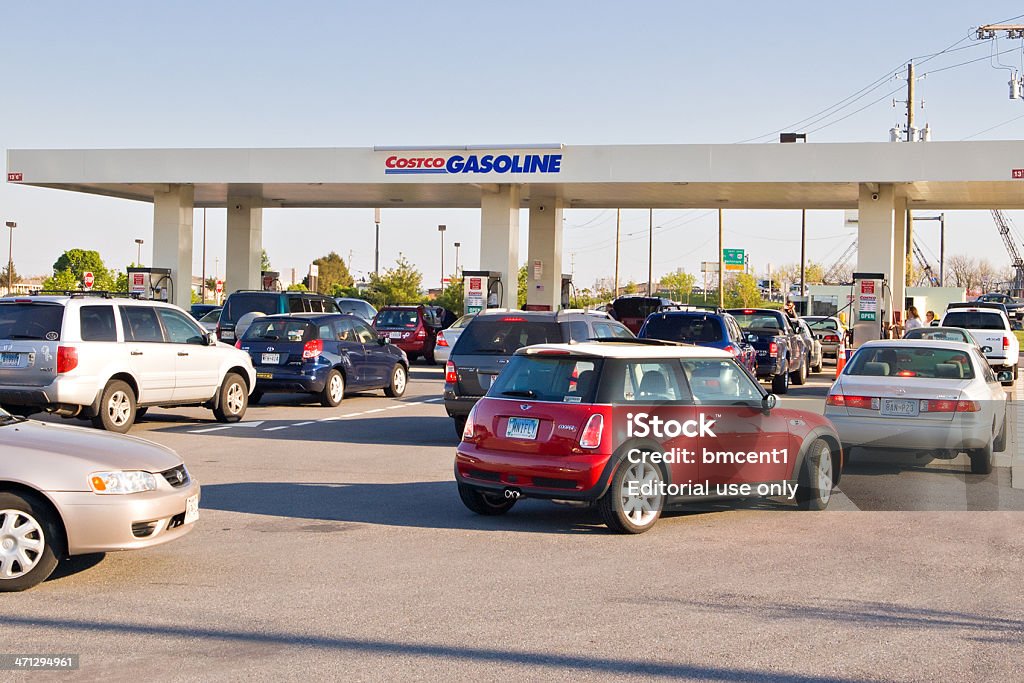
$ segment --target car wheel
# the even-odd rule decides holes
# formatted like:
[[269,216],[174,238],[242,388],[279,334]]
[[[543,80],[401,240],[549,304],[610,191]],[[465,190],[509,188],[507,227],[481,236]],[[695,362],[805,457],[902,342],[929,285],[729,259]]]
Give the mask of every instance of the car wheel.
[[811,366],[811,372],[818,373],[822,372],[823,368],[823,364],[824,356],[822,355],[818,360],[817,364]]
[[804,510],[822,510],[826,508],[830,500],[835,479],[831,448],[827,441],[817,438],[809,447],[803,461],[798,477],[798,485],[796,496],[799,509]]
[[1019,365],[1014,365],[1012,368],[1013,378],[1015,381],[1018,379],[1019,369]]
[[969,451],[971,472],[975,474],[991,474],[993,466],[993,448],[991,444],[985,447]]
[[515,505],[516,497],[506,497],[502,494],[485,492],[478,488],[458,482],[458,492],[462,501],[467,508],[476,514],[488,516],[496,516],[505,514]]
[[51,575],[63,553],[63,537],[60,531],[58,521],[50,510],[33,496],[6,492],[0,492],[0,592],[12,592],[25,590],[39,584]]
[[[609,529],[621,533],[638,534],[649,530],[660,517],[664,504],[664,497],[660,489],[663,479],[661,470],[655,465],[648,462],[633,463],[624,460],[619,466],[606,493],[598,500],[598,508],[602,518]],[[645,495],[638,487],[651,484],[652,489]]]
[[249,395],[248,402],[251,405],[259,404],[262,400],[264,395],[262,391],[255,390]]
[[98,415],[91,420],[94,427],[117,433],[127,433],[134,422],[136,414],[135,394],[128,384],[118,379],[107,384],[103,391],[101,396]]
[[320,402],[323,407],[337,407],[342,401],[344,396],[345,384],[343,375],[337,369],[333,369],[328,373],[323,391],[320,394]]
[[806,358],[802,358],[799,368],[792,374],[791,379],[792,384],[799,385],[805,384],[807,377],[807,362]]
[[386,396],[393,398],[401,397],[405,392],[408,378],[406,369],[401,363],[397,363],[392,371],[390,384],[383,389]]
[[1006,451],[1007,433],[1007,419],[1004,411],[1004,419],[999,432],[993,442],[993,451],[999,453]]
[[455,431],[456,431],[457,438],[461,441],[465,428],[468,416],[454,416],[453,418]]
[[790,376],[789,373],[783,373],[772,378],[772,392],[776,394],[784,394],[788,393]]
[[217,421],[224,423],[232,423],[240,421],[246,410],[248,403],[248,389],[242,377],[234,373],[228,373],[220,389],[219,401],[213,411]]

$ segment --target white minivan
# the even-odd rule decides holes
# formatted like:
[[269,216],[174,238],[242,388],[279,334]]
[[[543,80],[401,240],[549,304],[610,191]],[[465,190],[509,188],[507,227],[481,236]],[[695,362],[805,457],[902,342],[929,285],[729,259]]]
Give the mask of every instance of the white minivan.
[[23,415],[44,411],[64,416],[90,419],[95,427],[121,433],[128,432],[136,418],[152,406],[206,406],[220,422],[235,422],[243,417],[257,377],[248,354],[218,342],[181,309],[167,303],[97,295],[73,294],[61,296],[0,297],[0,403],[8,412]]

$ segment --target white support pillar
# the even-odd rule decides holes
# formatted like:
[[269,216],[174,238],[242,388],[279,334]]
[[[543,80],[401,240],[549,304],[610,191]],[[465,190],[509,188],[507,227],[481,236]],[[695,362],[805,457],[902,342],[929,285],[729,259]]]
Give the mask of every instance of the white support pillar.
[[892,287],[893,310],[901,312],[901,321],[906,322],[906,314],[904,307],[906,292],[907,266],[907,245],[906,241],[907,233],[907,197],[896,197],[894,203],[893,268]]
[[[893,288],[894,224],[895,192],[891,183],[872,186],[861,184],[859,190],[858,213],[858,239],[857,272],[882,272],[891,292]],[[861,322],[854,316],[852,320],[854,331],[854,343],[858,346],[865,341],[880,338],[879,321]],[[878,292],[878,313],[885,311],[882,321],[892,323],[892,307],[888,292]]]
[[528,258],[526,263],[528,271],[527,280],[528,284],[527,305],[534,306],[548,306],[548,310],[557,311],[561,307],[563,223],[563,200],[554,198],[531,197],[529,211]]
[[262,219],[262,207],[260,198],[229,188],[227,200],[227,221],[225,294],[241,289],[261,289]]
[[168,300],[172,303],[187,309],[191,304],[194,188],[190,185],[171,185],[164,189],[154,189],[153,256],[153,267],[170,268],[173,287],[168,293]]
[[502,289],[503,295],[498,303],[499,307],[514,309],[518,307],[519,229],[520,189],[519,185],[499,185],[496,192],[484,191],[481,198],[481,238],[480,269],[501,272]]

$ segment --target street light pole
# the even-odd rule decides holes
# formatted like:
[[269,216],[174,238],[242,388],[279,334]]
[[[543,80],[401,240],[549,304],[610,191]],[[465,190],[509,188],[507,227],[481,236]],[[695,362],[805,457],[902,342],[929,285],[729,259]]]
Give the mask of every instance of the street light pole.
[[[140,238],[133,241],[137,244],[137,256],[136,265],[142,267],[141,256],[141,250],[144,240]],[[205,232],[204,234],[204,246],[205,244]]]
[[202,303],[206,304],[206,244],[207,230],[206,221],[207,211],[205,207],[203,210],[203,231],[202,254],[201,283]]
[[381,212],[380,208],[375,208],[374,212],[375,230],[375,254],[374,271],[375,275],[379,276],[379,235],[381,216]]
[[8,278],[8,294],[9,296],[13,289],[13,230],[17,227],[17,223],[13,221],[7,221],[6,224],[10,231],[9,242],[9,255]]
[[455,252],[455,273],[456,277],[461,277],[459,273],[459,262],[461,242],[454,242]]
[[446,230],[446,225],[442,224],[437,226],[440,237],[440,285],[441,291],[443,294],[444,286],[444,233]]
[[649,209],[649,254],[647,292],[648,297],[654,296],[652,288],[653,284],[653,209]]

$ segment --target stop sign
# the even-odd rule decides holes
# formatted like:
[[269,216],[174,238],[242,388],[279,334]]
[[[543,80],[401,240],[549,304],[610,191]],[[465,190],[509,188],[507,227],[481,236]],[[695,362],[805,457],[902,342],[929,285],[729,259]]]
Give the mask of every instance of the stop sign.
[[83,283],[86,289],[91,289],[93,286],[95,281],[93,272],[85,272],[83,275]]

